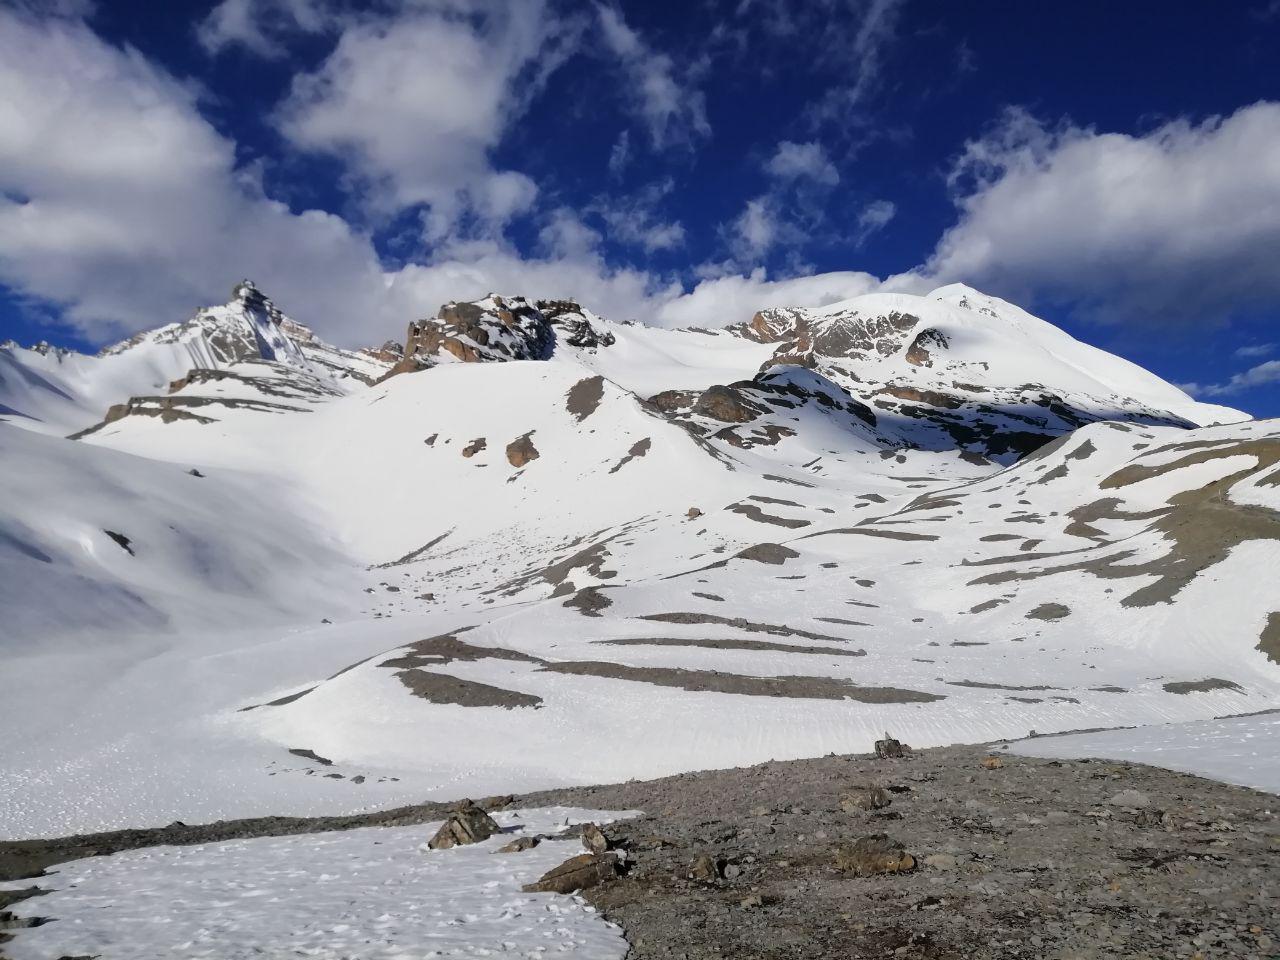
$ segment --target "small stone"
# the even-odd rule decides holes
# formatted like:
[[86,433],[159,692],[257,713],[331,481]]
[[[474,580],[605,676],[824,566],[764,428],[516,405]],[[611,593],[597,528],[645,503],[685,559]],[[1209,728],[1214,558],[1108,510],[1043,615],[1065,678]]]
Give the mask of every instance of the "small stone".
[[701,882],[713,882],[721,877],[721,864],[709,855],[700,855],[691,865],[687,873],[689,879]]
[[519,837],[503,846],[499,848],[497,852],[502,853],[511,853],[522,852],[536,847],[540,841],[537,837],[529,837]]
[[1120,792],[1105,802],[1109,805],[1131,809],[1143,809],[1149,807],[1151,802],[1147,795],[1137,790],[1128,789]]
[[703,515],[703,511],[697,507],[690,507],[687,512],[686,515],[688,519],[695,519]]

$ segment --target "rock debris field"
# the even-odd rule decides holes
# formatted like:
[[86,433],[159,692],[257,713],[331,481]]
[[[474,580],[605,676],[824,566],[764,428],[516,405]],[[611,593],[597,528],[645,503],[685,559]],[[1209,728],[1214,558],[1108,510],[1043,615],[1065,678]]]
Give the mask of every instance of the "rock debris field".
[[[903,759],[841,756],[681,775],[660,780],[480,800],[490,810],[560,806],[645,813],[604,826],[609,845],[619,852],[623,870],[579,894],[625,932],[630,958],[808,958],[817,957],[1002,958],[1271,958],[1280,956],[1280,830],[1276,796],[1156,768],[1102,760],[1046,760],[969,747],[948,747],[909,753]],[[274,818],[0,844],[0,878],[7,888],[56,887],[56,864],[64,860],[154,846],[439,821],[449,807],[433,804],[362,816],[306,819]],[[564,858],[601,850],[602,838],[589,829],[587,841],[548,839],[503,851],[510,858],[562,850]],[[10,894],[0,901],[0,925],[23,926]],[[20,917],[39,915],[39,893],[19,904]],[[417,956],[412,943],[400,943],[406,957]],[[455,856],[464,850],[438,850],[429,856]]]

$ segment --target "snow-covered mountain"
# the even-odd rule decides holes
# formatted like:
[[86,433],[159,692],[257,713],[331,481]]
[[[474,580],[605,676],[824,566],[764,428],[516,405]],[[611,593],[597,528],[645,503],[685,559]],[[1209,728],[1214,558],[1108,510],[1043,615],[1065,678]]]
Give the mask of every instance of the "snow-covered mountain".
[[135,412],[183,409],[184,401],[163,399],[193,383],[220,379],[292,378],[305,385],[304,391],[339,395],[377,380],[398,358],[398,350],[347,351],[320,340],[310,329],[282,314],[249,280],[235,286],[232,300],[225,305],[205,308],[187,320],[143,332],[91,356],[42,343],[26,350],[12,341],[0,344],[0,420],[45,433],[66,435],[98,423],[110,407],[130,408]]
[[52,350],[3,349],[0,496],[1,726],[22,732],[0,760],[0,834],[31,835],[98,826],[259,813],[314,812],[571,782],[583,783],[863,748],[886,728],[915,746],[1249,712],[1280,706],[1280,598],[1257,587],[1259,571],[1280,567],[1280,425],[1195,401],[1171,385],[1004,302],[957,285],[921,297],[873,294],[821,309],[772,309],[727,330],[665,330],[603,319],[577,303],[494,295],[409,324],[405,348],[351,353],[322,343],[243,283],[233,301],[89,357]]

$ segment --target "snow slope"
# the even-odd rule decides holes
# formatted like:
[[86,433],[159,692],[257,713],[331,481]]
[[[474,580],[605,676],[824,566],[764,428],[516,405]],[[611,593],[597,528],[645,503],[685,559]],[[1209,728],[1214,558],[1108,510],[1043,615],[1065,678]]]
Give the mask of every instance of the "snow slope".
[[[367,386],[336,378],[293,336],[308,366],[271,348],[178,372],[164,393],[113,399],[114,413],[68,441],[0,425],[7,469],[0,477],[0,561],[6,571],[0,727],[20,731],[0,758],[0,836],[24,836],[252,814],[350,811],[398,802],[642,776],[867,748],[885,729],[918,747],[1092,727],[1163,724],[1266,709],[1280,705],[1280,604],[1256,574],[1280,566],[1280,425],[1198,403],[1144,371],[1078,342],[1010,305],[955,286],[926,297],[865,297],[818,311],[771,310],[736,331],[662,331],[606,321],[575,304],[493,296],[415,323],[397,374]],[[132,555],[105,531],[128,537]]]
[[[577,897],[524,893],[520,890],[579,849],[579,832],[568,827],[586,822],[608,823],[617,814],[558,807],[495,813],[503,832],[480,844],[433,851],[425,845],[440,823],[243,840],[189,847],[159,847],[62,864],[43,885],[53,892],[13,907],[19,917],[53,917],[55,921],[26,929],[6,949],[14,960],[44,960],[90,954],[103,960],[172,960],[202,958],[235,960],[284,955],[347,960],[422,960],[426,958],[499,955],[532,959],[566,953],[585,960],[621,960],[629,950],[620,930]],[[564,835],[565,843],[550,839],[523,853],[497,853],[513,836]]]
[[1276,763],[1275,743],[1280,736],[1280,712],[1271,712],[1261,715],[1196,721],[1130,729],[1103,731],[1022,741],[1012,745],[1013,753],[1059,759],[1096,758],[1144,763],[1249,787],[1280,795],[1280,764]]

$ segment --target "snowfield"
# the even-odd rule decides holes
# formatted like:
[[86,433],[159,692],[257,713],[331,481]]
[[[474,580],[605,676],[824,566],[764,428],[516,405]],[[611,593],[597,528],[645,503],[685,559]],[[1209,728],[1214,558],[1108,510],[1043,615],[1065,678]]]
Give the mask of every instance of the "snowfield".
[[613,323],[565,301],[538,306],[516,297],[447,305],[398,351],[344,351],[321,342],[254,291],[91,356],[0,347],[0,690],[0,838],[16,838],[251,815],[344,813],[415,801],[608,781],[867,749],[886,729],[913,746],[972,743],[1092,727],[1164,726],[1280,707],[1280,599],[1261,572],[1280,569],[1280,424],[1199,402],[1136,366],[1081,343],[1012,305],[956,285],[924,297],[872,295],[817,310],[771,310],[726,331],[670,331]]
[[[616,813],[558,807],[496,813],[503,832],[480,844],[433,851],[425,845],[440,823],[254,839],[186,847],[158,847],[63,864],[43,883],[52,893],[14,906],[17,916],[50,916],[56,920],[27,930],[5,949],[14,960],[46,960],[89,953],[104,960],[240,960],[283,955],[346,960],[423,960],[427,958],[504,956],[534,959],[564,955],[590,960],[621,960],[629,948],[620,931],[577,897],[521,893],[522,888],[581,848],[572,825],[617,819]],[[563,833],[565,841],[546,840],[529,851],[503,854],[496,849],[516,837]]]
[[1098,758],[1142,763],[1245,786],[1280,795],[1280,765],[1277,761],[1276,743],[1280,735],[1280,711],[1262,715],[1236,717],[1042,738],[1011,744],[1012,752],[1032,756],[1063,759]]

